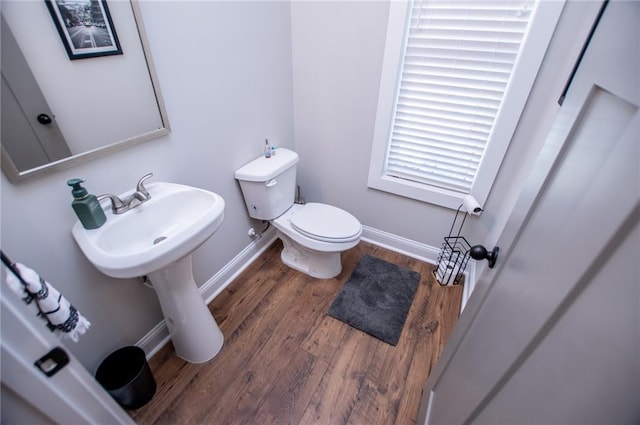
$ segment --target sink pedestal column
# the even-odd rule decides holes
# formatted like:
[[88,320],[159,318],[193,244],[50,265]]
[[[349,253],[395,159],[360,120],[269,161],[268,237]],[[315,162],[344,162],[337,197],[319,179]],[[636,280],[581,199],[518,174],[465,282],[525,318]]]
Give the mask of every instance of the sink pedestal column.
[[215,356],[222,347],[224,339],[223,335],[199,292],[193,277],[191,255],[187,256],[161,270],[148,275],[157,294],[174,347],[178,356],[189,362],[196,363],[206,362]]

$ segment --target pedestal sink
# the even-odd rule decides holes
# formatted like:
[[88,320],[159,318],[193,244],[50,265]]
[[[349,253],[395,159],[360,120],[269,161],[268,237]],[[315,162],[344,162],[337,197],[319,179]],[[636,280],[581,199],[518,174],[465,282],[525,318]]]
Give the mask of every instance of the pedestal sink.
[[176,353],[182,358],[190,362],[197,363],[208,361],[219,352],[223,344],[223,335],[198,290],[192,274],[191,253],[214,234],[223,221],[225,204],[222,197],[212,192],[174,183],[156,182],[146,185],[151,198],[137,207],[121,214],[113,214],[111,209],[105,208],[107,222],[99,229],[87,230],[78,221],[72,228],[73,237],[85,255],[94,266],[103,273],[114,278],[131,278],[145,276],[149,278],[157,294]]

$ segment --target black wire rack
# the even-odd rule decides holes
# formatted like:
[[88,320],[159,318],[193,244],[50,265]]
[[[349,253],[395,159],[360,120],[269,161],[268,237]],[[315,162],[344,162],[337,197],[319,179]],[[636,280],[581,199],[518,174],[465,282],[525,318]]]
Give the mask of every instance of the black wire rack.
[[468,213],[461,211],[462,204],[457,210],[448,236],[444,237],[444,241],[435,266],[432,272],[438,283],[442,286],[457,285],[463,282],[464,274],[470,255],[470,245],[466,239],[460,234]]

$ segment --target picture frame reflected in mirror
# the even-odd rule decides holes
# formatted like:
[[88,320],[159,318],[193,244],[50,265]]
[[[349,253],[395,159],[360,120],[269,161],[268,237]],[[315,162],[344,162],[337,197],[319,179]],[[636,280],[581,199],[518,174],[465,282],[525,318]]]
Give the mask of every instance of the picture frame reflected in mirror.
[[106,1],[102,0],[45,0],[48,9],[70,60],[80,59],[111,55],[119,55],[123,54]]

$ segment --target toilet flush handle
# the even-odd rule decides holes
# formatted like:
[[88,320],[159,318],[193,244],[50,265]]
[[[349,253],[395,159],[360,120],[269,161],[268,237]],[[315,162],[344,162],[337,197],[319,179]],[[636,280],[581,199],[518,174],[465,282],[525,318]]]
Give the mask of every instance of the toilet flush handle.
[[275,179],[274,179],[270,180],[270,181],[266,183],[266,187],[270,188],[271,187],[275,186],[277,184],[277,180]]

